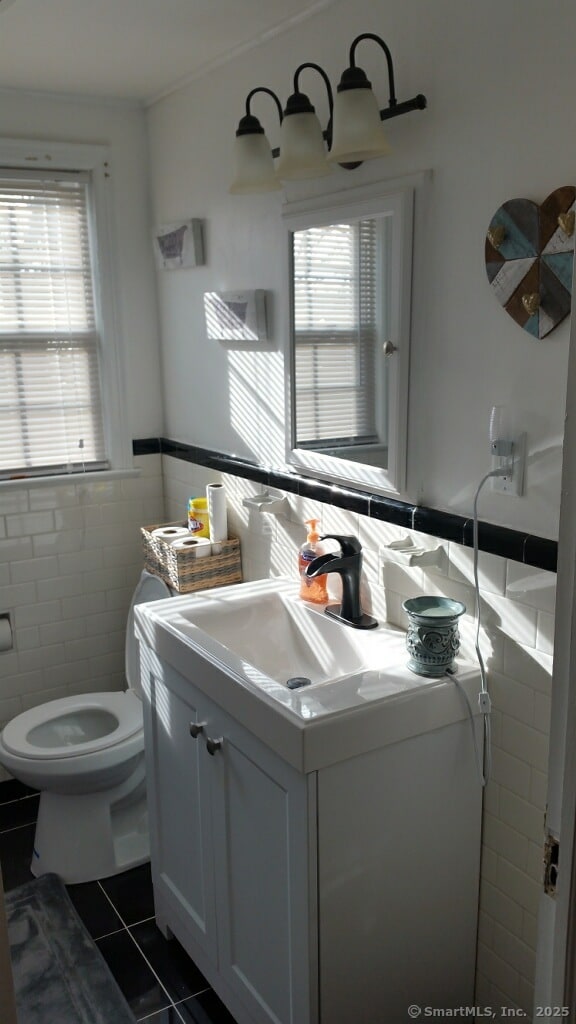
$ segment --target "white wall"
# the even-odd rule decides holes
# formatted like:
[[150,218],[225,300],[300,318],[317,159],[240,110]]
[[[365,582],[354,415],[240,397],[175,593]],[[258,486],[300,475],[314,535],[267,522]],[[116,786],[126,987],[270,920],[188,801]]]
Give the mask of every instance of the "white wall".
[[[335,84],[346,63],[352,37],[367,30],[384,36],[394,57],[398,99],[425,92],[430,106],[388,124],[393,154],[351,173],[338,169],[330,182],[330,190],[428,168],[433,171],[433,186],[416,211],[407,499],[469,515],[475,485],[490,466],[487,441],[491,405],[508,404],[528,432],[529,456],[526,497],[515,499],[483,492],[480,517],[517,529],[549,537],[557,536],[568,333],[567,321],[544,341],[535,340],[513,323],[492,294],[484,269],[484,237],[493,213],[505,200],[519,196],[541,201],[554,189],[574,182],[574,155],[576,66],[572,53],[576,7],[559,3],[441,0],[392,0],[384,7],[369,0],[339,1],[320,15],[225,65],[157,104],[149,112],[153,200],[156,224],[189,214],[207,219],[208,261],[206,268],[160,274],[160,285],[167,436],[270,462],[283,459],[283,364],[280,352],[287,330],[282,260],[281,193],[255,197],[229,197],[233,139],[248,91],[259,83],[273,88],[285,101],[296,65],[311,59],[323,64]],[[205,342],[201,294],[207,289],[271,289],[274,302],[274,341],[262,352],[241,352]],[[387,101],[384,58],[376,44],[362,43],[356,56],[375,85],[382,107]],[[253,106],[275,145],[279,139],[273,102],[259,96]],[[325,105],[322,82],[313,72],[305,72],[300,82],[321,113]]]
[[0,90],[0,137],[102,144],[110,146],[113,241],[115,249],[115,269],[120,340],[120,356],[124,365],[126,419],[131,439],[162,434],[162,400],[160,390],[160,367],[158,323],[150,222],[145,118],[143,112],[133,104],[83,101]]

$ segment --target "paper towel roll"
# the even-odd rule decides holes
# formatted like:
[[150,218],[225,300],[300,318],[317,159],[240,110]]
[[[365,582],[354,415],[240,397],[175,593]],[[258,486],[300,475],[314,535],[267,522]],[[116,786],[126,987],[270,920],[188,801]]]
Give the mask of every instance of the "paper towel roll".
[[206,493],[208,507],[210,540],[215,544],[227,540],[228,536],[226,497],[224,485],[217,483],[207,484]]
[[152,531],[152,536],[160,538],[169,541],[182,537],[187,537],[189,534],[187,527],[164,526],[166,527],[160,527]]
[[197,538],[189,536],[185,537],[180,537],[174,540],[170,543],[170,547],[177,551],[181,551],[185,550],[195,557],[199,558],[207,556],[212,553],[212,544],[208,538]]
[[0,652],[8,651],[12,649],[13,645],[13,640],[11,627],[8,615],[0,617]]

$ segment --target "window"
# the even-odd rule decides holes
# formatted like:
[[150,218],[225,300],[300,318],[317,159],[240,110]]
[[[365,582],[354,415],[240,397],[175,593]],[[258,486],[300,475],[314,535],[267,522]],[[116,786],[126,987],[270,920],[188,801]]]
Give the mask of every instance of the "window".
[[106,465],[98,368],[98,337],[96,332],[87,210],[87,180],[43,180],[0,173],[0,411],[2,422],[0,437],[0,467],[9,475],[33,471],[56,472],[82,466],[101,468]]
[[[90,471],[128,466],[121,412],[121,378],[113,311],[111,256],[107,236],[106,180],[108,176],[105,147],[92,146],[39,145],[0,139],[0,479]],[[59,170],[36,169],[45,161]]]
[[332,224],[310,228],[293,233],[294,327],[297,445],[318,449],[384,442],[376,420],[375,384],[377,371],[377,346],[382,318],[382,290],[379,285],[382,274],[378,273],[379,231],[375,219],[366,219],[353,223]]

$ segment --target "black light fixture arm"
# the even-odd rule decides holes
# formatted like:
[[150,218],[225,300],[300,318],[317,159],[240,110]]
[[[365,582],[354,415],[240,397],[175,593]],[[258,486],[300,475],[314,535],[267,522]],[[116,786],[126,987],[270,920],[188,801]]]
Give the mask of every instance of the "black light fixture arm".
[[283,117],[282,107],[279,99],[275,93],[267,87],[258,86],[251,90],[246,99],[246,113],[240,120],[236,134],[238,136],[249,134],[265,134],[259,120],[251,113],[250,105],[252,98],[259,93],[266,93],[272,97],[277,107],[280,123],[282,123]]
[[[330,148],[332,136],[333,96],[331,84],[325,71],[321,66],[313,62],[305,62],[296,69],[293,80],[293,94],[288,98],[283,116],[299,113],[315,113],[315,109],[307,95],[300,91],[299,84],[300,73],[304,70],[310,68],[315,70],[321,75],[327,90],[329,110],[329,121],[322,133]],[[280,152],[279,148],[274,148],[272,152],[273,157],[278,157]]]
[[[382,38],[373,33],[363,33],[354,39],[350,47],[349,62],[350,60],[350,68],[356,69],[355,56],[356,49],[359,43],[365,39],[369,39],[378,43],[385,53],[388,71],[389,89],[389,107],[395,107],[397,103],[395,92],[394,74],[393,63],[391,53],[387,45]],[[362,69],[357,69],[363,74]]]
[[280,101],[276,94],[271,89],[267,87],[258,86],[251,90],[246,99],[246,114],[251,115],[250,107],[250,103],[254,95],[261,93],[266,93],[272,97],[276,105],[278,112],[280,121],[281,123],[283,118],[282,107]]
[[322,133],[324,138],[327,142],[329,149],[332,141],[333,107],[334,106],[332,87],[327,74],[321,66],[313,62],[305,62],[299,66],[294,74],[294,87],[295,93],[299,93],[298,86],[299,76],[302,71],[308,68],[316,70],[321,76],[325,84],[327,92],[329,109],[329,118],[326,129]]
[[330,122],[331,121],[333,112],[333,94],[330,81],[324,69],[319,65],[313,62],[305,62],[298,67],[294,74],[294,93],[302,95],[299,89],[299,78],[302,71],[308,68],[316,70],[322,77],[326,86],[328,97]]
[[424,110],[427,105],[426,97],[421,93],[409,100],[398,103],[395,90],[394,71],[391,53],[387,45],[382,38],[373,33],[363,33],[354,39],[351,45],[349,57],[350,65],[343,75],[337,90],[341,91],[352,88],[370,88],[371,84],[363,70],[357,67],[355,60],[356,48],[361,41],[369,39],[377,43],[382,49],[386,57],[388,73],[389,89],[389,106],[379,111],[381,120],[387,120],[417,109]]

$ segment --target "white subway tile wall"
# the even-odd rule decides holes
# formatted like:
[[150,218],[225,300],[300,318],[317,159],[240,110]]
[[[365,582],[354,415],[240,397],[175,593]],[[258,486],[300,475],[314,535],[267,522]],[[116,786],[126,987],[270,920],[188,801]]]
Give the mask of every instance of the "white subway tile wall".
[[[479,562],[482,625],[480,643],[488,670],[493,706],[493,771],[485,795],[476,1004],[521,1010],[530,1016],[532,1010],[536,941],[536,923],[541,882],[548,753],[554,619],[555,575],[481,552]],[[406,624],[402,603],[407,597],[440,593],[465,601],[468,611],[461,621],[462,655],[474,661],[475,621],[472,550],[288,493],[289,517],[274,517],[243,506],[243,498],[261,492],[263,487],[239,477],[224,475],[169,457],[163,457],[167,520],[184,520],[188,497],[203,494],[207,483],[216,480],[226,485],[230,531],[240,537],[245,580],[285,574],[296,576],[297,550],[305,538],[304,521],[313,516],[320,519],[322,532],[353,533],[360,537],[364,552],[365,600],[375,613],[404,628]],[[417,546],[441,549],[438,567],[412,568],[381,560],[380,549],[408,533]]]
[[[125,686],[124,665],[125,624],[132,593],[142,567],[141,525],[165,519],[161,455],[147,455],[133,459],[139,476],[104,480],[87,476],[69,483],[0,485],[0,614],[8,612],[12,621],[14,645],[12,651],[0,653],[0,727],[17,714],[47,700],[83,692],[120,689]],[[0,779],[8,777],[0,767]]]

